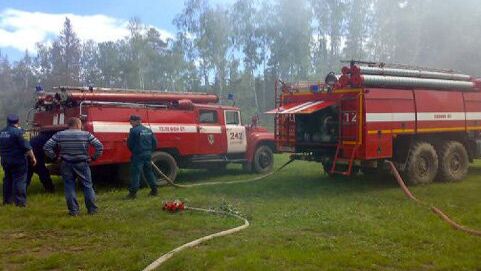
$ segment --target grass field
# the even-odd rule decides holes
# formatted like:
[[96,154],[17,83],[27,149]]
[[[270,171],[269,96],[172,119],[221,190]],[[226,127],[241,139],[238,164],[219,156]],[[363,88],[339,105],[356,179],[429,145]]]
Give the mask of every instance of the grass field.
[[[68,218],[60,180],[56,180],[58,191],[55,195],[43,194],[38,180],[29,191],[28,208],[0,207],[0,268],[7,270],[140,270],[164,253],[188,241],[242,223],[232,218],[188,212],[169,214],[161,211],[162,201],[172,199],[183,199],[192,207],[219,207],[223,201],[229,203],[249,218],[251,227],[237,234],[213,240],[175,256],[162,266],[161,270],[481,270],[481,239],[452,229],[427,209],[407,200],[393,179],[374,180],[361,176],[351,179],[343,178],[331,179],[320,173],[320,164],[297,161],[275,175],[256,183],[200,187],[187,189],[161,188],[159,198],[147,197],[148,190],[142,190],[136,201],[121,200],[126,193],[125,187],[97,186],[99,213],[94,216],[87,216],[83,207],[81,217]],[[458,222],[481,230],[481,163],[470,168],[470,176],[463,182],[412,187],[412,191],[421,199],[434,203]],[[255,176],[244,174],[238,166],[232,166],[224,173],[213,174],[202,171],[182,171],[178,180],[183,183],[218,180],[225,181]],[[287,156],[277,155],[276,167],[287,161]]]

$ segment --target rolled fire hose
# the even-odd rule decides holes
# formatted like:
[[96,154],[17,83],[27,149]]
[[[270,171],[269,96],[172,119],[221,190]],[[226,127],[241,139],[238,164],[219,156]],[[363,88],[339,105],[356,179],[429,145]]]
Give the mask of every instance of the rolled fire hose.
[[143,269],[143,271],[149,271],[154,270],[173,256],[178,253],[188,248],[190,248],[200,244],[200,243],[219,237],[235,233],[245,229],[250,225],[247,219],[238,215],[226,212],[207,209],[191,207],[185,207],[186,210],[198,211],[203,212],[218,214],[228,215],[236,218],[245,222],[243,225],[230,229],[219,232],[205,236],[184,244],[178,247],[163,255],[153,262],[150,265]]
[[416,198],[410,191],[403,180],[393,162],[386,160],[386,163],[390,166],[391,172],[394,176],[399,185],[407,197],[421,205],[425,206],[429,208],[444,221],[454,228],[472,235],[481,236],[481,231],[475,230],[459,224],[454,221],[450,218],[440,209],[436,207],[422,201]]

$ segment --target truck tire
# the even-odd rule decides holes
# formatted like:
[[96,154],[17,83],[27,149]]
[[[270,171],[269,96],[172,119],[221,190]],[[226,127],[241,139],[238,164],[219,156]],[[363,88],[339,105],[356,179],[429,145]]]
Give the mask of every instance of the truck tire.
[[[170,180],[175,181],[178,172],[178,168],[177,163],[174,157],[168,153],[166,152],[155,152],[152,156],[152,160],[155,165],[167,176],[168,176]],[[157,179],[157,184],[160,185],[166,185],[167,181],[161,176],[157,175],[154,169],[154,173]]]
[[274,162],[273,152],[271,148],[265,145],[260,145],[256,150],[254,154],[253,161],[253,168],[255,172],[260,173],[265,173],[271,171],[273,167],[273,160]]
[[438,175],[435,181],[445,182],[460,181],[467,175],[469,163],[469,159],[467,151],[463,144],[459,142],[455,141],[447,141],[442,144],[439,149],[439,168]]
[[413,144],[411,148],[406,167],[405,171],[406,181],[410,184],[424,184],[431,183],[436,176],[438,171],[438,156],[435,149],[431,143],[420,141]]

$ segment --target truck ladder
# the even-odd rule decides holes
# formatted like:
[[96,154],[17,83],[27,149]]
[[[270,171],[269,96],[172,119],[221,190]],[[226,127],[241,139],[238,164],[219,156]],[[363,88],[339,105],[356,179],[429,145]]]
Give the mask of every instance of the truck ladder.
[[[330,172],[330,174],[338,174],[346,176],[350,176],[352,174],[352,170],[355,158],[360,145],[356,144],[352,150],[350,155],[349,158],[342,158],[340,157],[342,145],[342,143],[338,143],[337,146],[336,151],[333,162]],[[341,171],[337,170],[337,167],[339,161],[343,164],[347,162],[347,168],[345,171]]]
[[[361,145],[362,145],[362,104],[363,98],[361,93],[354,98],[349,96],[347,99],[341,99],[339,114],[339,138],[331,169],[329,174],[338,174],[346,176],[350,176],[352,172],[354,161]],[[347,164],[347,168],[344,170],[338,170],[338,164]],[[359,102],[357,108],[352,102],[357,103]]]

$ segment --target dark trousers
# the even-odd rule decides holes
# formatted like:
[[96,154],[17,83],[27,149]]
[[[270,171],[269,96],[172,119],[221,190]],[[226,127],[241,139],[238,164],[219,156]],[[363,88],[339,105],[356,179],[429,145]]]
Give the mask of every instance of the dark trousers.
[[78,215],[80,207],[77,200],[75,188],[76,186],[76,179],[78,179],[82,187],[85,200],[85,204],[88,211],[88,213],[93,213],[97,210],[97,206],[95,204],[95,194],[91,177],[91,172],[89,166],[87,162],[79,162],[75,163],[71,162],[63,161],[61,165],[61,174],[65,185],[64,186],[65,197],[68,209],[71,215]]
[[48,169],[47,169],[44,161],[40,161],[38,160],[36,165],[34,166],[29,165],[28,169],[27,182],[27,187],[30,185],[33,174],[36,173],[39,177],[40,181],[42,184],[45,190],[49,192],[53,192],[54,190],[54,185],[50,176],[50,173]]
[[3,188],[3,204],[12,204],[14,203],[18,206],[26,207],[26,189],[27,167],[27,160],[20,162],[16,162],[12,163],[3,159],[2,162],[2,166],[4,171]]
[[153,191],[157,191],[157,186],[154,175],[152,171],[151,159],[151,155],[144,155],[140,156],[133,156],[131,160],[130,175],[131,173],[131,182],[129,188],[129,192],[134,194],[138,191],[140,184],[140,180],[142,172],[143,172],[149,186]]

